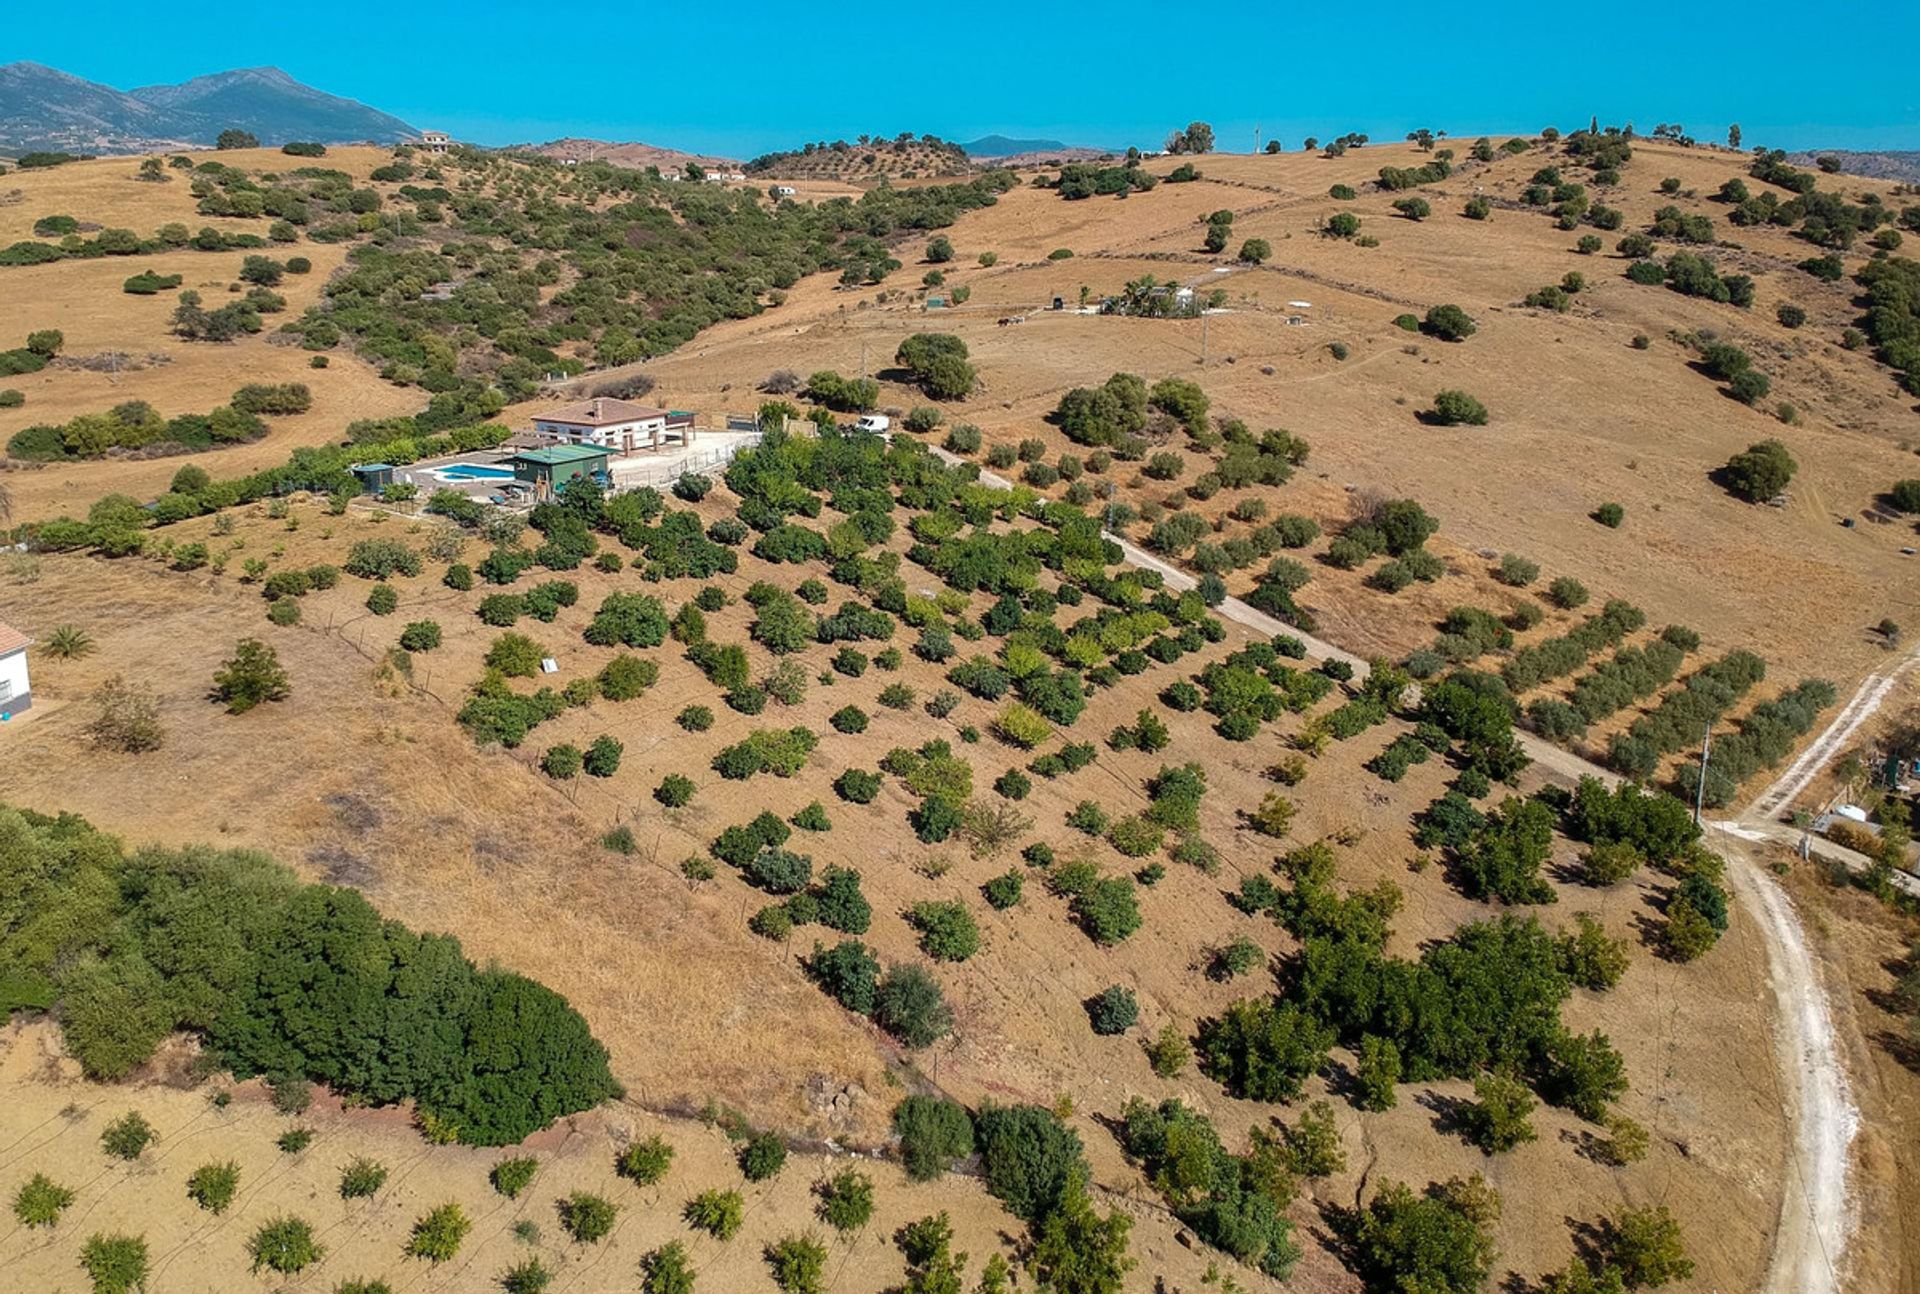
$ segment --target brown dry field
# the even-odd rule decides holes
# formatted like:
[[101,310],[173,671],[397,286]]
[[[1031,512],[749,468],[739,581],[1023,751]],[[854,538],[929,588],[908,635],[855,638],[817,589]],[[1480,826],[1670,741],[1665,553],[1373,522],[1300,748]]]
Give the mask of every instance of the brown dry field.
[[[492,634],[436,576],[401,581],[397,616],[368,616],[359,580],[305,598],[303,627],[275,629],[235,573],[245,557],[338,562],[352,538],[413,528],[300,503],[298,532],[246,509],[229,574],[68,556],[0,567],[0,618],[37,636],[71,622],[95,634],[100,652],[80,662],[35,661],[36,711],[5,731],[0,800],[80,813],[134,841],[209,841],[267,849],[311,877],[359,886],[388,913],[557,986],[587,1015],[639,1107],[726,1102],[794,1134],[875,1142],[902,1083],[926,1080],[965,1100],[1071,1098],[1100,1182],[1148,1197],[1099,1123],[1133,1095],[1181,1096],[1213,1116],[1231,1141],[1275,1110],[1230,1100],[1198,1075],[1156,1079],[1133,1039],[1091,1036],[1080,1001],[1113,982],[1136,989],[1146,1029],[1193,1022],[1266,983],[1213,984],[1199,972],[1209,950],[1242,932],[1283,954],[1289,937],[1228,907],[1221,896],[1277,852],[1233,816],[1259,800],[1288,718],[1250,745],[1226,744],[1193,715],[1166,714],[1176,740],[1161,756],[1106,751],[1082,774],[1039,785],[1023,808],[1057,847],[1076,843],[1061,819],[1079,798],[1132,804],[1160,762],[1201,761],[1211,780],[1202,825],[1228,859],[1219,878],[1177,868],[1141,898],[1146,928],[1113,950],[1091,945],[1038,884],[1006,914],[978,902],[977,886],[1018,860],[944,852],[952,870],[929,879],[896,782],[865,808],[837,801],[827,784],[841,769],[988,714],[970,700],[944,725],[874,705],[886,674],[812,687],[802,706],[741,717],[669,645],[659,686],[639,700],[569,711],[512,753],[477,753],[450,717]],[[718,326],[645,369],[675,407],[743,410],[772,369],[882,369],[909,331],[951,329],[972,345],[984,389],[946,412],[1002,441],[1041,436],[1054,454],[1075,448],[1042,420],[1065,390],[1122,370],[1199,379],[1219,412],[1306,435],[1314,457],[1271,506],[1339,522],[1355,488],[1414,495],[1440,517],[1448,577],[1390,597],[1322,565],[1302,597],[1331,639],[1360,652],[1406,652],[1456,602],[1502,608],[1526,596],[1491,581],[1486,554],[1514,552],[1702,635],[1701,657],[1750,646],[1775,667],[1763,694],[1812,673],[1849,685],[1885,659],[1862,630],[1885,614],[1907,623],[1916,597],[1903,527],[1837,525],[1913,466],[1920,424],[1883,369],[1837,346],[1847,294],[1790,268],[1811,249],[1779,231],[1723,227],[1761,288],[1751,313],[1625,282],[1617,256],[1581,257],[1545,215],[1498,208],[1484,225],[1457,215],[1476,185],[1512,197],[1543,158],[1538,152],[1462,171],[1429,193],[1436,214],[1421,225],[1391,217],[1385,193],[1334,204],[1325,188],[1420,159],[1396,145],[1320,157],[1205,157],[1203,182],[1076,204],[1024,188],[948,230],[960,253],[949,279],[974,287],[968,309],[935,314],[809,278],[762,317]],[[1336,1100],[1350,1164],[1318,1194],[1341,1204],[1388,1176],[1419,1182],[1477,1169],[1505,1192],[1501,1265],[1533,1277],[1566,1261],[1570,1226],[1624,1204],[1668,1203],[1685,1225],[1703,1289],[1754,1289],[1766,1262],[1787,1154],[1768,1038],[1765,947],[1746,913],[1704,963],[1676,968],[1643,946],[1656,890],[1643,880],[1604,894],[1563,884],[1550,926],[1590,909],[1634,941],[1634,969],[1612,995],[1575,994],[1568,1023],[1610,1033],[1635,1083],[1621,1108],[1655,1133],[1647,1161],[1616,1171],[1576,1155],[1577,1122],[1543,1106],[1539,1142],[1491,1160],[1434,1126],[1465,1084],[1407,1085],[1396,1111],[1365,1115]],[[138,397],[170,414],[215,405],[244,380],[308,380],[316,409],[252,446],[187,458],[58,467],[8,476],[18,516],[74,511],[110,489],[150,495],[186,460],[222,476],[282,460],[291,445],[332,440],[351,418],[406,412],[422,403],[342,353],[325,372],[260,337],[204,350],[165,337],[166,299],[122,296],[117,280],[167,256],[4,271],[0,292],[42,292],[27,326],[64,328],[70,353],[167,350],[174,362],[120,379],[56,369],[18,380],[30,403],[0,413],[0,432]],[[987,944],[965,967],[939,969],[961,1021],[956,1039],[909,1058],[808,984],[798,968],[811,934],[779,948],[746,931],[760,897],[732,875],[691,886],[678,861],[764,806],[788,814],[819,798],[836,827],[795,847],[864,872],[883,960],[917,956],[901,910],[922,898],[967,899]],[[1341,880],[1362,887],[1389,876],[1407,892],[1393,948],[1403,955],[1488,910],[1461,898],[1436,868],[1413,872],[1408,818],[1445,785],[1436,763],[1391,789],[1360,768],[1403,724],[1334,747],[1300,788],[1294,843],[1351,828]],[[29,201],[0,209],[0,242],[50,211],[141,229],[193,216],[184,183],[139,185],[118,158],[19,178]],[[1201,323],[1040,314],[1005,329],[995,319],[1087,285],[1096,297],[1143,274],[1227,288],[1232,312]],[[1729,400],[1687,366],[1667,332],[1709,326],[1749,347],[1805,418],[1794,427]],[[84,738],[91,690],[121,672],[160,694],[169,745],[147,758],[104,754]],[[1641,143],[1620,190],[1596,195],[1643,227],[1669,173],[1704,195],[1745,167],[1736,155]],[[292,699],[234,719],[202,698],[218,661],[246,634],[274,642],[295,680]],[[752,729],[800,723],[823,735],[802,777],[725,783],[707,770],[713,752]],[[1730,453],[1768,435],[1784,438],[1803,466],[1787,510],[1737,504],[1706,478]],[[602,595],[634,579],[579,570],[580,605],[518,628],[558,651],[562,683],[607,659],[578,635]],[[1863,1289],[1910,1285],[1895,1237],[1912,1204],[1884,1161],[1872,1166],[1898,1210],[1863,1208]],[[483,1203],[479,1152],[428,1150],[400,1126],[352,1113],[328,1128],[465,1176],[443,1189]],[[620,773],[559,788],[531,768],[540,749],[604,732],[627,743]],[[1098,695],[1072,735],[1094,741],[1200,662],[1185,660]],[[1238,212],[1233,239],[1269,238],[1270,264],[1216,275],[1195,218],[1221,206]],[[443,621],[447,645],[417,662],[413,688],[377,673],[402,624],[428,614]],[[1445,300],[1467,307],[1481,331],[1456,347],[1403,334],[1390,319]],[[1296,1286],[1351,1289],[1307,1198],[1293,1212],[1308,1250]],[[1450,385],[1476,393],[1494,412],[1487,428],[1424,428],[1412,414]],[[1151,1218],[1136,1235],[1137,1287],[1196,1265]],[[969,1185],[948,1201],[977,1257],[1007,1220]],[[40,1095],[44,1074],[19,1087],[34,1127],[67,1100],[112,1108],[125,1093],[59,1079],[82,1096]],[[1590,281],[1567,316],[1519,309],[1519,298],[1575,268]],[[1372,250],[1317,237],[1315,224],[1336,209],[1357,210],[1382,243]],[[874,1287],[896,1261],[875,1229],[841,1289]],[[965,747],[980,792],[1021,756],[988,740]],[[1849,961],[1863,978],[1899,944],[1864,918]],[[260,1207],[318,1198],[358,1237],[329,1192],[330,1164]],[[380,1217],[380,1260],[443,1178]],[[689,809],[660,811],[649,793],[672,770],[701,785]],[[317,270],[283,288],[297,312],[342,250],[303,244]],[[181,253],[188,280],[237,269],[241,254]],[[874,716],[862,737],[832,733],[824,716],[852,701]],[[621,1262],[595,1265],[616,1275],[675,1227],[670,1204]],[[625,859],[594,843],[616,820],[633,824],[643,851]],[[804,1223],[803,1177],[788,1169],[777,1227]],[[185,1128],[203,1095],[140,1090]],[[696,699],[717,711],[711,732],[685,735],[670,719]],[[1912,1076],[1882,1066],[1886,1110],[1910,1111]],[[716,639],[741,640],[750,614],[740,606],[710,617]],[[387,155],[336,150],[319,163],[363,174]],[[765,1275],[742,1240],[715,1270]],[[1618,533],[1585,519],[1608,499],[1628,508]],[[1809,309],[1797,334],[1772,321],[1782,298]],[[197,1221],[182,1198],[162,1222],[184,1240]],[[924,698],[941,684],[911,657],[903,675]],[[581,1182],[605,1179],[604,1154],[581,1150]],[[175,543],[210,537],[205,518],[163,532]],[[744,557],[734,594],[771,568]],[[137,1171],[110,1203],[137,1212]],[[505,1265],[504,1214],[484,1253]],[[1305,326],[1285,322],[1293,299],[1312,301]],[[923,402],[891,381],[883,405]],[[695,583],[653,589],[676,607]],[[1170,491],[1123,477],[1135,498]],[[1555,614],[1527,642],[1573,623]],[[882,1209],[907,1189],[886,1176]]]
[[[1706,213],[1745,250],[1707,254],[1759,281],[1750,311],[1626,282],[1618,255],[1583,256],[1544,213],[1497,208],[1488,222],[1467,221],[1458,209],[1477,189],[1513,199],[1545,158],[1539,150],[1461,171],[1427,192],[1436,214],[1419,224],[1394,216],[1386,192],[1339,203],[1324,196],[1331,183],[1365,184],[1382,164],[1418,165],[1411,146],[1369,147],[1336,160],[1307,155],[1202,157],[1202,181],[1074,203],[1025,187],[947,230],[958,251],[947,280],[974,290],[965,308],[937,312],[812,278],[762,317],[719,324],[676,353],[643,366],[675,407],[744,407],[747,387],[775,369],[881,372],[909,332],[951,330],[971,346],[983,387],[972,399],[944,406],[950,421],[977,423],[993,441],[1044,438],[1053,456],[1081,451],[1043,420],[1066,390],[1121,370],[1200,381],[1218,413],[1303,434],[1314,447],[1310,464],[1274,505],[1344,521],[1352,487],[1417,497],[1443,521],[1434,546],[1465,577],[1391,596],[1363,588],[1358,576],[1320,568],[1302,598],[1334,640],[1356,651],[1404,651],[1429,639],[1432,614],[1461,601],[1484,605],[1512,595],[1485,579],[1486,555],[1518,551],[1606,596],[1627,596],[1659,621],[1681,621],[1701,631],[1710,650],[1756,649],[1786,678],[1818,673],[1846,686],[1882,659],[1866,628],[1885,615],[1908,622],[1920,602],[1907,525],[1838,524],[1863,513],[1892,481],[1919,472],[1920,416],[1883,367],[1837,343],[1854,318],[1847,284],[1822,284],[1792,266],[1816,250],[1779,229],[1735,229],[1705,196],[1746,168],[1740,155],[1638,141],[1619,190],[1596,190],[1596,200],[1623,209],[1628,233],[1668,202]],[[1203,323],[1041,313],[1004,329],[996,319],[1089,288],[1094,300],[1143,275],[1229,291],[1231,312]],[[1668,332],[1712,329],[1746,347],[1775,381],[1766,410],[1744,407],[1692,369]],[[1756,508],[1729,497],[1707,475],[1748,443],[1780,437],[1802,465],[1787,509]],[[1202,216],[1221,207],[1237,212],[1230,246],[1257,235],[1275,249],[1266,266],[1236,269],[1198,249]],[[1453,346],[1401,332],[1391,318],[1446,301],[1462,305],[1481,325],[1475,337]],[[1493,413],[1488,427],[1427,428],[1413,416],[1448,386],[1477,394]],[[1575,269],[1589,280],[1566,315],[1520,307],[1521,298]],[[1317,224],[1338,209],[1359,213],[1377,248],[1319,237]],[[1626,526],[1610,532],[1587,517],[1607,500],[1626,506]],[[1773,319],[1780,300],[1803,305],[1810,320],[1794,332]],[[926,403],[908,386],[884,382],[883,406]],[[1669,174],[1702,196],[1670,199],[1657,186]],[[1783,425],[1769,410],[1783,400],[1802,410],[1798,425]],[[1844,178],[1845,191],[1891,193],[1888,183]],[[921,266],[910,264],[886,286],[911,284]],[[1163,497],[1179,483],[1141,487],[1138,497]],[[1344,363],[1327,353],[1334,340],[1352,348]],[[1644,353],[1628,345],[1638,332],[1654,339]],[[1044,259],[1060,246],[1077,254],[1062,263]]]
[[[410,414],[424,405],[419,392],[383,383],[371,367],[343,351],[323,371],[308,368],[308,351],[272,342],[276,328],[319,299],[328,277],[343,265],[350,245],[305,242],[263,249],[263,253],[186,251],[56,262],[0,272],[0,316],[10,321],[0,349],[21,345],[28,330],[52,327],[65,333],[67,359],[119,351],[141,361],[159,355],[165,362],[113,374],[57,365],[3,381],[28,397],[23,407],[0,410],[0,442],[28,425],[60,422],[132,399],[146,400],[165,416],[203,412],[222,404],[245,382],[304,382],[315,397],[309,413],[271,419],[266,438],[234,448],[172,457],[26,466],[5,475],[18,519],[81,514],[100,496],[119,491],[145,500],[163,491],[178,467],[194,462],[216,476],[239,475],[283,462],[294,447],[333,443],[352,420]],[[199,216],[184,173],[170,170],[166,185],[135,180],[138,158],[108,158],[4,176],[0,189],[20,189],[22,200],[0,207],[0,245],[33,238],[32,224],[45,215],[67,214],[87,223],[132,229],[145,238],[168,222],[240,232],[264,232],[264,221]],[[169,334],[175,292],[136,297],[121,292],[121,281],[142,271],[183,275],[182,289],[197,289],[210,306],[221,304],[248,254],[304,255],[314,263],[312,273],[286,276],[275,290],[288,300],[285,313],[265,316],[266,329],[228,344],[190,343]],[[320,159],[291,158],[272,148],[186,155],[251,170],[288,171],[307,164],[343,170],[361,179],[391,157],[388,149],[336,148]]]
[[[0,1030],[0,1178],[8,1189],[39,1171],[76,1190],[78,1199],[51,1231],[12,1227],[0,1240],[0,1266],[13,1290],[81,1289],[80,1249],[96,1230],[144,1235],[152,1261],[149,1294],[224,1294],[251,1282],[246,1242],[260,1224],[290,1214],[308,1220],[325,1251],[319,1264],[275,1288],[332,1289],[339,1280],[383,1278],[397,1290],[492,1290],[508,1266],[536,1255],[554,1275],[554,1288],[588,1294],[638,1289],[640,1259],[671,1240],[685,1245],[703,1290],[774,1290],[762,1249],[787,1235],[810,1234],[828,1245],[830,1289],[873,1292],[899,1282],[904,1263],[891,1238],[903,1223],[943,1210],[951,1217],[955,1250],[971,1255],[970,1278],[995,1251],[1012,1256],[1015,1224],[975,1180],[958,1176],[916,1185],[897,1166],[856,1156],[799,1153],[768,1183],[745,1183],[723,1132],[691,1119],[664,1119],[625,1102],[561,1122],[514,1152],[428,1145],[391,1113],[345,1110],[324,1095],[301,1117],[276,1114],[260,1082],[233,1086],[185,1078],[179,1052],[156,1078],[131,1086],[105,1087],[80,1080],[50,1025],[12,1025]],[[1133,1251],[1141,1264],[1128,1288],[1199,1291],[1207,1257],[1175,1242],[1175,1223],[1145,1192],[1105,1194],[1101,1203],[1134,1217]],[[842,1237],[817,1219],[812,1186],[853,1163],[875,1180],[875,1213],[868,1226]],[[454,1260],[437,1268],[402,1255],[411,1227],[425,1212],[450,1201],[461,1204],[474,1226]],[[572,1243],[560,1226],[555,1204],[577,1189],[599,1193],[621,1210],[612,1235],[594,1246]],[[744,1225],[724,1243],[683,1223],[684,1202],[707,1189],[738,1189],[744,1197]],[[656,1187],[639,1187],[614,1173],[613,1158],[628,1142],[661,1136],[675,1149],[671,1173]],[[186,1195],[187,1179],[202,1163],[231,1160],[241,1169],[237,1201],[220,1216],[200,1210]],[[160,1137],[132,1164],[108,1157],[98,1144],[102,1128],[129,1110],[142,1112]],[[497,1194],[487,1182],[491,1165],[510,1154],[533,1153],[541,1162],[534,1183],[515,1201]],[[378,1160],[390,1170],[386,1185],[371,1199],[344,1201],[337,1194],[340,1170],[360,1156]],[[274,1141],[294,1126],[310,1128],[315,1140],[297,1156],[280,1152]],[[516,1223],[539,1228],[532,1242],[516,1237]],[[234,1097],[223,1110],[208,1100],[219,1089]]]
[[[82,623],[101,641],[94,657],[38,667],[35,712],[9,736],[8,801],[80,813],[132,840],[212,841],[268,849],[312,877],[359,886],[388,913],[421,928],[457,931],[476,960],[495,959],[562,988],[608,1044],[634,1102],[655,1109],[720,1100],[792,1133],[875,1142],[903,1082],[928,1081],[966,1101],[1071,1099],[1099,1181],[1115,1188],[1138,1182],[1099,1123],[1135,1095],[1184,1097],[1234,1134],[1286,1110],[1232,1100],[1192,1072],[1172,1081],[1154,1077],[1134,1037],[1100,1039],[1087,1030],[1082,1000],[1114,982],[1135,989],[1144,1032],[1195,1022],[1266,985],[1262,975],[1218,985],[1201,974],[1210,950],[1241,933],[1282,954],[1292,941],[1272,923],[1239,915],[1223,901],[1241,876],[1266,870],[1278,847],[1240,828],[1236,811],[1258,803],[1290,718],[1248,746],[1225,743],[1196,715],[1167,714],[1175,742],[1162,756],[1106,751],[1082,774],[1039,784],[1023,806],[1040,838],[1120,869],[1126,860],[1061,825],[1075,802],[1093,796],[1115,812],[1144,803],[1143,781],[1165,760],[1197,760],[1209,771],[1202,829],[1227,858],[1216,878],[1178,866],[1142,897],[1143,933],[1104,951],[1080,934],[1035,879],[1020,907],[996,914],[979,902],[977,886],[1018,860],[920,846],[904,821],[911,802],[893,780],[870,807],[840,803],[826,785],[839,770],[990,714],[968,701],[944,724],[875,704],[885,673],[811,688],[803,704],[750,719],[730,712],[677,650],[660,649],[661,683],[641,700],[568,712],[511,755],[476,753],[449,714],[494,633],[470,613],[484,590],[454,595],[429,574],[399,582],[401,611],[385,620],[364,613],[360,580],[305,598],[302,628],[267,626],[258,595],[230,574],[168,572],[155,560],[40,559],[33,582],[0,585],[0,617],[40,636],[55,622]],[[1506,1194],[1502,1264],[1534,1276],[1566,1261],[1570,1225],[1627,1203],[1667,1202],[1683,1220],[1704,1277],[1722,1288],[1751,1288],[1765,1267],[1785,1150],[1766,1020],[1764,948],[1744,914],[1706,962],[1677,968],[1644,946],[1656,889],[1644,880],[1604,893],[1566,886],[1549,926],[1591,909],[1634,944],[1634,966],[1620,990],[1569,1002],[1569,1025],[1606,1030],[1623,1052],[1636,1085],[1621,1107],[1655,1134],[1649,1159],[1622,1171],[1580,1157],[1578,1121],[1543,1107],[1538,1142],[1491,1160],[1439,1127],[1466,1083],[1408,1085],[1396,1111],[1364,1115],[1336,1101],[1350,1166],[1316,1193],[1339,1204],[1386,1176],[1421,1182],[1479,1170]],[[690,888],[676,867],[726,826],[766,807],[789,814],[820,798],[835,830],[794,842],[817,861],[858,866],[877,915],[867,941],[889,962],[918,956],[903,909],[924,898],[964,899],[980,921],[986,947],[963,967],[939,969],[960,1021],[956,1038],[907,1058],[808,984],[798,966],[812,932],[782,948],[750,935],[745,920],[764,899],[731,875]],[[1443,790],[1446,770],[1430,763],[1392,789],[1359,768],[1405,725],[1396,722],[1329,751],[1299,788],[1294,843],[1343,832],[1342,881],[1358,887],[1389,877],[1407,892],[1393,947],[1401,956],[1490,910],[1460,897],[1436,867],[1413,870],[1409,815]],[[233,560],[285,550],[275,565],[340,559],[355,537],[406,534],[409,522],[356,511],[337,519],[296,504],[297,532],[248,509]],[[147,758],[102,754],[84,738],[91,688],[116,671],[151,684],[162,700],[168,748]],[[235,638],[250,633],[276,644],[295,681],[292,699],[234,719],[203,699],[204,684]],[[712,753],[752,729],[800,723],[823,735],[801,777],[725,783],[707,771]],[[551,625],[521,624],[563,662],[555,683],[598,668],[612,653],[583,645],[578,633],[604,593],[634,580],[580,570],[581,601]],[[618,775],[557,788],[530,767],[540,749],[604,732],[627,744]],[[1183,661],[1099,694],[1073,733],[1093,741],[1199,663]],[[416,691],[375,679],[376,662],[409,618],[441,619],[448,642],[415,666]],[[1308,1200],[1294,1211],[1308,1244],[1304,1287],[1348,1285]],[[955,748],[973,762],[977,794],[1024,756],[990,740]],[[701,790],[686,810],[660,811],[649,792],[668,771],[690,774]],[[598,849],[592,841],[617,820],[632,824],[643,850],[631,860]],[[712,705],[720,719],[707,734],[683,734],[670,719],[689,700]],[[852,701],[874,716],[861,737],[832,733],[825,715]],[[708,618],[715,639],[743,640],[751,613],[740,604]],[[754,578],[799,579],[750,558],[722,583],[737,596]],[[901,675],[924,697],[940,685],[935,670],[910,658]],[[1314,1095],[1337,1089],[1348,1058],[1311,1087]],[[171,532],[182,543],[209,529],[205,519]],[[695,584],[660,586],[673,607]],[[831,653],[813,647],[801,659],[816,671]],[[934,578],[909,568],[909,587],[934,587]],[[923,872],[931,856],[952,866],[936,879]]]

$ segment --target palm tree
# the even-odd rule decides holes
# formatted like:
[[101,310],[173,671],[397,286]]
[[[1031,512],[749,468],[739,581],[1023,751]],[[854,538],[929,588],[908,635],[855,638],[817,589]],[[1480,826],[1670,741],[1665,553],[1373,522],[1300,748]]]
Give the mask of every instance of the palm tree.
[[49,635],[43,649],[46,655],[63,660],[73,660],[89,655],[96,649],[96,644],[89,633],[73,625],[62,625],[55,628]]

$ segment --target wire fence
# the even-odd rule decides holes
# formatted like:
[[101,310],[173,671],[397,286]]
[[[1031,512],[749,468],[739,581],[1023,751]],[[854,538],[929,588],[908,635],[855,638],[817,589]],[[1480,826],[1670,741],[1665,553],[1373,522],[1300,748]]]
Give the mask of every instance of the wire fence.
[[621,488],[643,485],[659,485],[676,479],[685,473],[704,474],[726,467],[741,451],[759,445],[763,434],[756,431],[736,436],[723,444],[700,451],[685,453],[658,463],[646,463],[630,466],[622,464],[614,470],[615,484]]

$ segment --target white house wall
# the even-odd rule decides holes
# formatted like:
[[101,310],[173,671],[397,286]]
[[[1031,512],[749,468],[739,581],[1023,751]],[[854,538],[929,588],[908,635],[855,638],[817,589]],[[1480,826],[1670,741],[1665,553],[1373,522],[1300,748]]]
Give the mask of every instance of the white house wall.
[[30,709],[31,699],[26,650],[18,650],[0,659],[0,710],[17,713]]

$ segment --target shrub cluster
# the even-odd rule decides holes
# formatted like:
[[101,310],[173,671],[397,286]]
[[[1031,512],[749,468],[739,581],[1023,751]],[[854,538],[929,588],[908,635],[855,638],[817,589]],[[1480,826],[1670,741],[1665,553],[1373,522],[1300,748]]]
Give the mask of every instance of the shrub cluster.
[[1659,707],[1634,722],[1627,732],[1615,734],[1609,748],[1609,761],[1616,770],[1634,777],[1650,777],[1662,757],[1696,743],[1707,725],[1723,714],[1765,676],[1765,663],[1755,654],[1738,649],[1694,672],[1681,688],[1668,694]]
[[[450,935],[422,936],[381,917],[357,891],[303,883],[258,853],[144,849],[137,864],[79,819],[0,810],[0,836],[15,855],[36,860],[14,902],[35,920],[4,940],[6,961],[52,994],[72,1051],[92,1077],[118,1079],[143,1062],[176,1028],[193,1031],[237,1074],[297,1075],[326,1084],[339,1095],[381,1105],[410,1100],[454,1137],[471,1144],[506,1144],[617,1093],[604,1050],[560,995],[508,971],[476,969]],[[509,1034],[516,1043],[503,1051],[492,1041]]]
[[[184,414],[166,420],[147,402],[130,399],[103,413],[79,415],[63,424],[36,424],[13,434],[6,443],[8,456],[31,461],[60,461],[101,458],[112,450],[141,450],[147,454],[180,453],[224,447],[260,439],[267,434],[266,424],[253,412],[232,403],[205,414]],[[236,399],[249,388],[242,388]]]
[[897,964],[883,974],[877,957],[859,940],[844,940],[830,949],[818,943],[807,963],[808,972],[822,989],[848,1009],[874,1019],[875,1023],[907,1047],[920,1050],[950,1033],[954,1018],[937,981],[919,965]]
[[1237,1157],[1226,1150],[1210,1120],[1175,1098],[1156,1106],[1136,1097],[1122,1111],[1121,1144],[1179,1216],[1204,1242],[1284,1282],[1301,1255],[1285,1210],[1294,1193],[1293,1174],[1272,1161],[1271,1143],[1257,1140],[1254,1154]]
[[1513,693],[1523,693],[1576,670],[1600,650],[1617,645],[1645,624],[1645,614],[1636,607],[1622,600],[1610,600],[1600,612],[1563,635],[1521,648],[1502,666],[1501,677]]
[[[1716,808],[1731,803],[1740,784],[1756,773],[1779,764],[1791,752],[1797,740],[1811,730],[1821,712],[1834,704],[1837,695],[1833,684],[1823,679],[1807,679],[1774,699],[1757,706],[1739,721],[1739,732],[1715,738],[1706,774],[1705,803]],[[1682,797],[1692,797],[1700,788],[1700,766],[1690,763],[1677,770],[1676,788]]]

